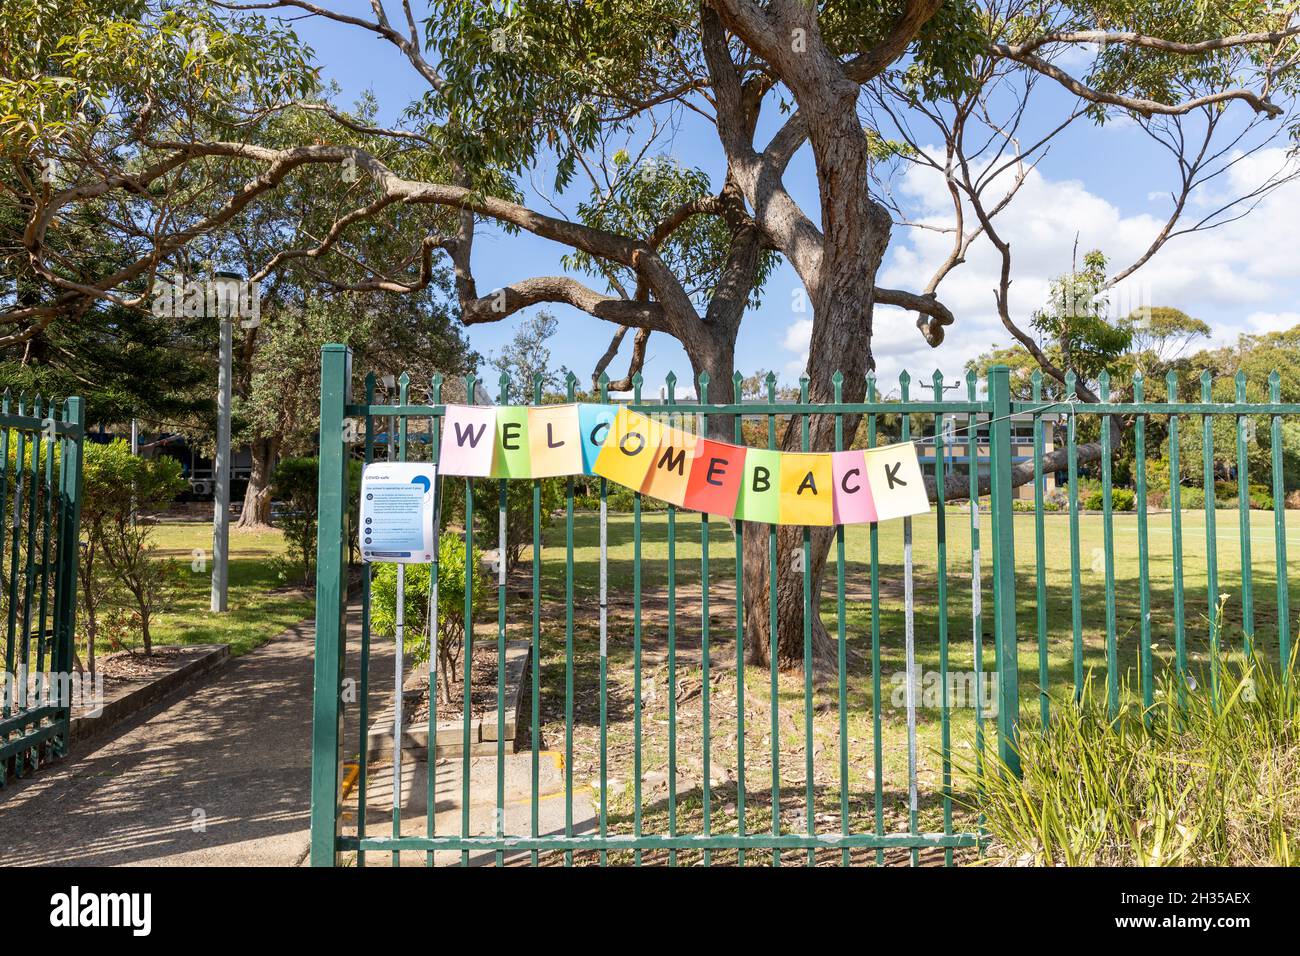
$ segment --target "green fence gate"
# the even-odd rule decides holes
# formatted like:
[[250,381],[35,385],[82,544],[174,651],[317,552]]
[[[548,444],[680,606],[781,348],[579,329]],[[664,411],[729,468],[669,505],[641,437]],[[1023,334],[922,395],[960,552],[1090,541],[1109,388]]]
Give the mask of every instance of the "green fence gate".
[[[802,563],[778,556],[776,528],[723,521],[651,502],[597,478],[565,478],[555,528],[547,528],[542,483],[534,479],[524,557],[512,576],[476,566],[476,516],[495,518],[509,507],[506,480],[439,478],[440,498],[457,482],[457,514],[439,508],[440,533],[458,534],[465,561],[461,625],[496,662],[495,740],[504,738],[507,636],[514,630],[528,640],[526,732],[515,736],[528,768],[523,804],[512,818],[506,748],[498,743],[493,761],[472,756],[473,652],[463,652],[459,754],[437,761],[437,713],[430,715],[423,764],[402,765],[400,746],[384,787],[368,758],[372,695],[372,568],[361,568],[352,637],[348,638],[349,464],[353,459],[437,460],[445,383],[436,376],[418,402],[405,375],[377,402],[375,376],[366,377],[363,401],[351,398],[351,354],[344,346],[326,346],[322,358],[318,563],[311,825],[313,864],[392,862],[651,863],[950,863],[977,853],[983,835],[963,783],[993,754],[1014,772],[1021,712],[1039,721],[1078,698],[1091,670],[1103,672],[1112,709],[1126,692],[1150,705],[1157,665],[1198,673],[1222,632],[1200,626],[1220,609],[1225,587],[1240,595],[1242,650],[1290,656],[1282,425],[1300,406],[1282,403],[1276,374],[1265,403],[1250,403],[1241,376],[1232,402],[1214,402],[1207,374],[1200,402],[1178,402],[1171,376],[1167,403],[1146,403],[1140,377],[1128,402],[1113,402],[1103,375],[1100,405],[1046,394],[1040,375],[1032,378],[1032,395],[1013,401],[1009,369],[994,367],[984,389],[968,374],[964,400],[946,399],[938,372],[916,395],[906,372],[888,398],[869,380],[865,401],[828,403],[779,399],[771,375],[764,401],[710,404],[704,375],[695,398],[678,401],[671,374],[662,401],[644,401],[637,377],[630,407],[669,420],[728,416],[742,445],[744,421],[762,422],[768,446],[776,447],[778,421],[800,425],[806,451],[811,416],[834,416],[836,448],[849,447],[843,417],[863,415],[868,444],[915,439],[936,491],[932,515],[883,524],[835,528],[822,596],[811,592],[808,528],[803,530]],[[745,663],[744,535],[766,539],[764,570],[774,605],[779,573],[801,574],[805,662],[811,660],[814,607],[836,645],[834,673],[816,687],[811,666],[794,675]],[[1228,483],[1237,491],[1238,561],[1219,561],[1216,494]],[[1115,487],[1111,421],[1119,415],[1133,450],[1132,492]],[[1272,452],[1271,500],[1252,523],[1251,451]],[[1153,489],[1146,462],[1150,418],[1157,418],[1170,473]],[[1179,442],[1198,431],[1204,488],[1184,485]],[[1236,474],[1225,483],[1213,428],[1221,420],[1235,428]],[[486,574],[496,590],[495,625],[472,606],[472,578]],[[487,823],[470,813],[475,779],[496,808]],[[436,808],[440,772],[450,776],[451,826]],[[427,806],[401,815],[402,793],[420,782]],[[1275,537],[1272,556],[1252,557],[1253,526]],[[1080,458],[1100,445],[1099,481],[1082,477]],[[510,522],[499,520],[488,541],[504,555]],[[563,785],[541,792],[550,761]],[[357,737],[345,741],[344,716],[351,708]],[[1199,512],[1182,509],[1199,489],[1205,495]],[[550,800],[563,801],[563,818],[542,812]],[[1254,590],[1272,569],[1271,599]],[[431,602],[436,619],[438,566],[433,564]],[[485,400],[471,376],[466,401]]]
[[71,708],[80,686],[74,673],[74,623],[77,599],[82,448],[84,425],[81,398],[53,401],[12,395],[6,389],[0,402],[0,632],[4,664],[3,702],[0,706],[0,785],[37,768],[44,760],[67,753]]

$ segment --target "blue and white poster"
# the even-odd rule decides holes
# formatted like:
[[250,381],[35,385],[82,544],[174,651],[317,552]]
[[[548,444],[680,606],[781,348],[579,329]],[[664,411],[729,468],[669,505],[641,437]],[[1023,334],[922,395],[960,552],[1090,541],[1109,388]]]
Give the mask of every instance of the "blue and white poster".
[[435,542],[435,466],[429,463],[407,462],[375,462],[366,466],[362,477],[360,519],[360,547],[363,561],[389,563],[428,563],[433,561]]

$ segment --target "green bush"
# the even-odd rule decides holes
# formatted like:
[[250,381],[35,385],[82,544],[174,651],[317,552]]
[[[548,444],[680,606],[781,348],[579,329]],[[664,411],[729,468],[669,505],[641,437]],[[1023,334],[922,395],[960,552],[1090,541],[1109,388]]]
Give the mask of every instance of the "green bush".
[[[533,481],[510,480],[506,482],[507,494],[506,504],[507,568],[512,569],[518,564],[524,552],[531,548],[533,539]],[[500,511],[500,479],[473,479],[475,540],[494,550],[498,539]],[[464,526],[466,479],[448,478],[441,483],[440,515],[444,526]],[[540,527],[545,530],[552,522],[555,512],[565,505],[565,480],[561,478],[540,479]]]
[[1125,687],[1120,698],[1128,702],[1114,720],[1108,716],[1106,694],[1086,680],[1081,703],[1056,706],[1047,730],[1033,722],[1022,724],[1018,747],[1022,776],[1018,780],[994,753],[987,753],[981,770],[970,756],[955,759],[973,783],[961,802],[982,814],[993,840],[987,860],[1038,865],[1105,866],[1157,865],[1220,866],[1296,865],[1300,833],[1300,800],[1296,799],[1295,776],[1300,760],[1300,696],[1273,664],[1260,660],[1239,664],[1223,662],[1216,702],[1207,691],[1168,674],[1161,680],[1153,706],[1144,712]]
[[[441,535],[439,543],[438,604],[438,667],[441,673],[443,700],[450,699],[451,682],[456,678],[464,640],[465,562],[465,543],[460,535],[448,532]],[[405,620],[404,647],[417,663],[429,659],[429,614],[431,566],[426,564],[407,565],[405,575]],[[382,636],[394,636],[396,627],[396,593],[397,565],[381,564],[374,569],[371,586],[371,624],[373,633]],[[473,574],[472,603],[475,613],[482,609],[487,593],[487,576],[479,570],[483,552],[475,548],[472,558]]]
[[275,469],[272,479],[272,495],[287,507],[278,519],[291,555],[296,559],[304,583],[310,582],[317,540],[319,463],[316,457],[282,458]]
[[[1112,511],[1134,511],[1135,495],[1133,491],[1125,488],[1112,488],[1111,497]],[[1104,495],[1102,490],[1100,488],[1088,492],[1081,502],[1083,510],[1100,511],[1104,510]]]
[[107,444],[85,443],[83,453],[82,531],[86,543],[80,554],[81,596],[87,640],[87,668],[94,669],[94,649],[100,624],[100,611],[106,611],[118,623],[119,643],[129,649],[128,635],[138,629],[146,657],[152,653],[150,624],[170,593],[176,574],[176,562],[159,560],[151,522],[143,514],[164,507],[186,488],[179,461],[168,457],[146,459],[132,454],[128,443],[120,439]]

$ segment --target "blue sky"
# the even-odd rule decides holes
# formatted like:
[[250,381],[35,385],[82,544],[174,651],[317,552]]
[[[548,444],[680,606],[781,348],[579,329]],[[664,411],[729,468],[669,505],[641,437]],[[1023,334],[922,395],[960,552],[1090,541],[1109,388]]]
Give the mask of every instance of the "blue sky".
[[[1049,277],[1068,270],[1076,236],[1080,252],[1097,247],[1125,265],[1144,250],[1167,214],[1174,167],[1170,158],[1133,124],[1120,122],[1101,127],[1080,120],[1060,137],[998,222],[1015,255],[1012,312],[1022,321],[1045,299]],[[1299,185],[1289,184],[1271,194],[1248,218],[1220,229],[1174,240],[1134,277],[1125,300],[1176,306],[1212,325],[1215,343],[1234,342],[1239,333],[1288,328],[1300,322],[1300,288],[1293,250],[1300,248]],[[950,380],[962,374],[964,362],[990,347],[1011,343],[992,306],[998,266],[988,242],[980,242],[939,292],[958,317],[943,346],[932,350],[920,339],[912,317],[897,310],[877,309],[874,342],[881,382],[892,382],[903,368],[927,378],[938,367]],[[411,66],[386,43],[353,27],[307,18],[294,24],[349,104],[366,89],[373,90],[389,119],[423,89]],[[737,366],[743,373],[771,367],[786,381],[798,380],[811,316],[797,311],[799,282],[785,264],[770,278],[762,306],[745,317],[737,350]],[[474,271],[481,292],[527,276],[561,273],[562,246],[525,234],[510,237],[485,227],[476,238]],[[946,251],[947,239],[934,232],[896,226],[880,277],[881,285],[919,290]],[[562,330],[552,341],[553,360],[574,370],[585,381],[614,328],[566,306],[554,306]],[[675,135],[659,150],[683,164],[705,169],[717,184],[723,174],[722,155],[711,126],[689,112]],[[918,216],[939,224],[952,214],[941,178],[917,171],[898,182],[898,190]],[[1026,142],[1074,106],[1074,99],[1045,81],[1037,91],[1021,135]],[[679,345],[663,334],[651,338],[645,376],[655,386],[670,369],[687,376],[690,368]],[[1216,190],[1249,188],[1284,161],[1280,151],[1238,165],[1215,185]],[[790,167],[786,182],[795,199],[816,217],[816,186],[806,148]],[[510,339],[519,319],[469,329],[470,342],[486,356]],[[332,0],[332,8],[369,15],[368,5],[354,0]],[[586,193],[580,184],[553,202],[568,210]],[[553,180],[553,169],[543,162],[531,180],[545,190]],[[622,375],[631,343],[630,335],[610,372]],[[549,208],[525,181],[526,200],[537,209]]]

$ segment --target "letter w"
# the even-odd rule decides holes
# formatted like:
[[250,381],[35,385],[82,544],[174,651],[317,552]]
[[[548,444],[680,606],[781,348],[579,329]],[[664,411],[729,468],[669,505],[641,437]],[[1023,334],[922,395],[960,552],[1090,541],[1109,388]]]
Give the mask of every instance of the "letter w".
[[486,428],[486,424],[479,424],[476,432],[473,425],[457,422],[453,423],[456,433],[456,442],[459,447],[463,447],[468,435],[470,447],[476,447]]

